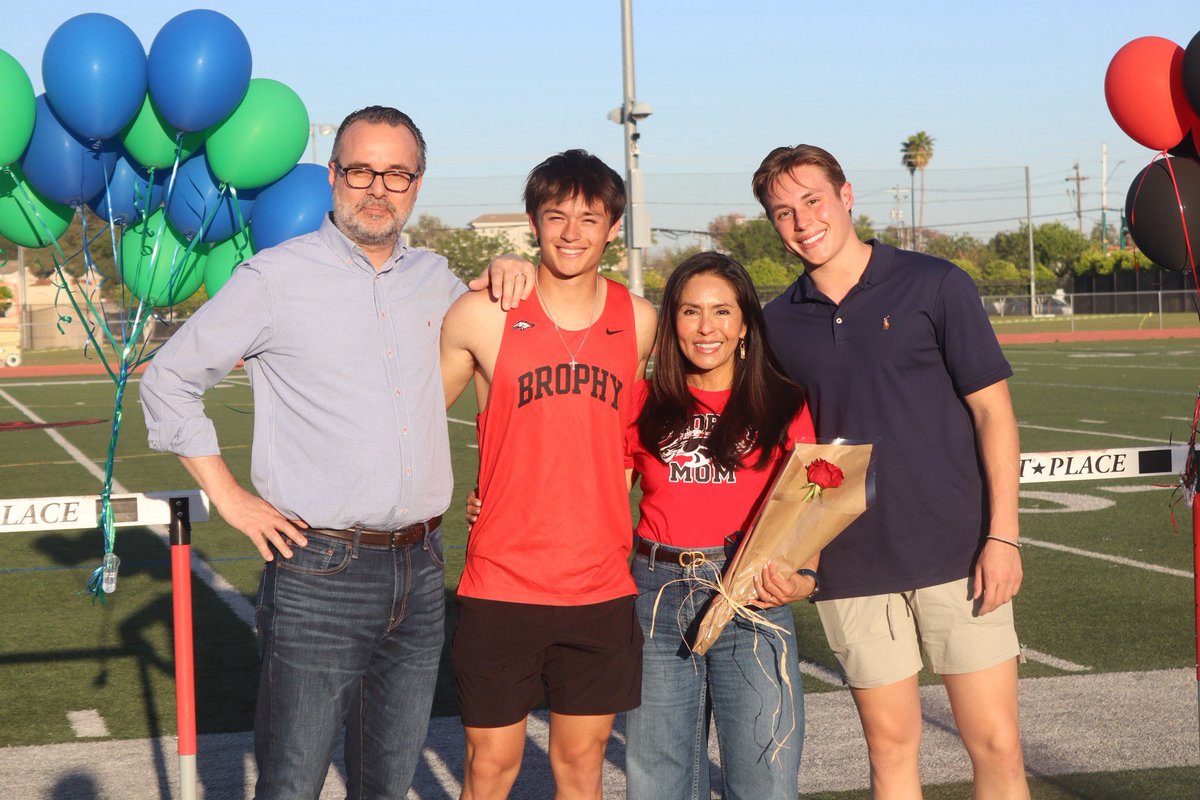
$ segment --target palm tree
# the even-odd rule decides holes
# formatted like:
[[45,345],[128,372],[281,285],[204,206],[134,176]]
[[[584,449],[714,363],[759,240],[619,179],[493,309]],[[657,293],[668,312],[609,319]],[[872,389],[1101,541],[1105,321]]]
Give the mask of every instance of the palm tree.
[[[913,245],[915,249],[920,249],[920,238],[919,233],[923,227],[923,219],[925,200],[925,169],[932,158],[934,139],[922,130],[904,140],[901,145],[902,165],[906,167],[910,173],[910,187],[914,181],[916,171],[921,171],[921,182],[920,215],[917,231],[918,235],[913,237]],[[912,189],[910,189],[910,199],[912,196]]]

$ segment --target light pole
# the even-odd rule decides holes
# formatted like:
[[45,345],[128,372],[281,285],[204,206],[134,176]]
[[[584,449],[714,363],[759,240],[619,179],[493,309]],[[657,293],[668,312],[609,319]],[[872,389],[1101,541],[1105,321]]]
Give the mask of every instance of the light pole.
[[652,114],[651,105],[635,101],[632,20],[631,0],[622,0],[623,99],[623,105],[609,112],[608,119],[624,126],[626,181],[628,200],[625,221],[625,244],[627,249],[629,289],[635,294],[643,295],[643,280],[642,273],[644,250],[651,245],[651,232],[644,206],[642,178],[638,161],[639,155],[637,123]]
[[316,145],[318,135],[323,136],[329,136],[336,132],[336,126],[330,124],[318,123],[311,123],[310,128],[311,156],[312,163],[317,163]]

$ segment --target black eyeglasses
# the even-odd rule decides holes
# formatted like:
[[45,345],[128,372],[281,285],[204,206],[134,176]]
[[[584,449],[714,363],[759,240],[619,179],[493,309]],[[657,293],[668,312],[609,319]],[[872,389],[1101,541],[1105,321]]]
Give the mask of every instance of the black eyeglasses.
[[388,191],[396,193],[403,193],[408,191],[412,184],[418,177],[418,173],[411,173],[399,170],[379,171],[364,167],[343,167],[340,163],[334,162],[335,169],[342,175],[347,186],[353,189],[366,189],[372,186],[377,176],[382,178],[384,188]]

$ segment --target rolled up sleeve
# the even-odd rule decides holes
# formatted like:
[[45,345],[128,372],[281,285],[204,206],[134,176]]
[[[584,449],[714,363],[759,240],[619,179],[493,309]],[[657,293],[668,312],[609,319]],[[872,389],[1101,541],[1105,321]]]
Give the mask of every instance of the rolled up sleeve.
[[262,277],[252,265],[246,264],[238,268],[228,282],[185,323],[155,355],[141,382],[140,395],[148,431],[148,445],[153,450],[191,457],[218,455],[220,451],[214,425],[206,415],[202,395],[228,374],[241,359],[251,357],[266,344],[271,328],[269,295]]

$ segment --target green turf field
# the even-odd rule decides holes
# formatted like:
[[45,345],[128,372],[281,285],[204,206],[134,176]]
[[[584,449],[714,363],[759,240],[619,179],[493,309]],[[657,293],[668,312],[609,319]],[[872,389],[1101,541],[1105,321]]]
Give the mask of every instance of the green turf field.
[[[123,561],[118,590],[106,605],[93,605],[80,592],[103,550],[98,532],[8,534],[0,564],[0,603],[7,624],[0,626],[0,746],[76,741],[67,712],[95,708],[115,738],[138,738],[175,732],[173,664],[170,643],[170,578],[166,547],[147,529],[118,529],[117,550]],[[1177,505],[1178,532],[1171,527],[1169,490],[1153,489],[1155,479],[1030,485],[1022,490],[1022,536],[1076,548],[1078,555],[1031,545],[1023,550],[1026,580],[1015,609],[1023,645],[1051,659],[1031,661],[1021,668],[1021,678],[1067,675],[1066,663],[1097,673],[1195,667],[1191,568],[1191,511]],[[1011,384],[1025,452],[1152,445],[1187,440],[1200,374],[1200,341],[1166,340],[1006,347],[1016,373]],[[253,633],[206,585],[195,582],[198,727],[201,733],[248,730],[252,724],[257,659]],[[0,432],[0,498],[95,493],[100,483],[45,431]],[[0,422],[25,419],[19,405],[49,421],[112,416],[113,385],[105,378],[5,379],[0,370]],[[1195,797],[1200,768],[1175,768],[1035,779],[1035,798]],[[136,391],[129,392],[114,476],[130,492],[191,487],[175,457],[148,452]],[[444,526],[447,545],[447,592],[452,591],[462,566],[466,533],[461,517],[461,497],[474,481],[473,399],[467,397],[450,412],[457,492]],[[217,519],[194,526],[193,549],[252,603],[261,564],[242,536]],[[237,372],[206,396],[232,470],[248,484],[251,399],[245,376]],[[833,664],[811,606],[801,603],[796,608],[801,658],[832,670]],[[103,464],[110,428],[105,424],[56,431],[93,462]],[[434,705],[437,715],[455,714],[452,679],[446,670]],[[967,797],[964,785],[930,789],[929,798]],[[1165,573],[1100,559],[1106,554],[1176,571]],[[806,675],[805,691],[818,694],[838,687]],[[864,798],[864,792],[807,796]],[[1071,510],[1085,500],[1097,509]]]

